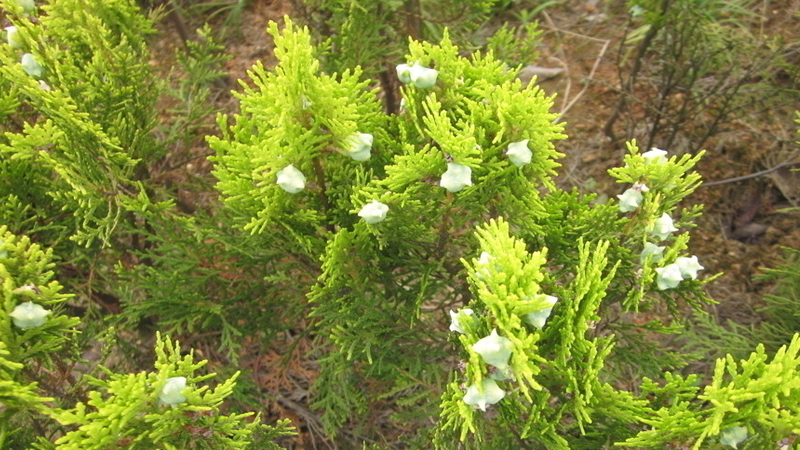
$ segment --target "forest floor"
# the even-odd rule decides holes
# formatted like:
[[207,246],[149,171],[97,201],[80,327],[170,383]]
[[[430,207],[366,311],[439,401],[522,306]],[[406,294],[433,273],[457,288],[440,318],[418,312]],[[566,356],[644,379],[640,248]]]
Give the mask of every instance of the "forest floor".
[[[708,310],[721,322],[731,320],[744,325],[757,323],[761,318],[757,311],[763,296],[771,290],[771,284],[753,280],[766,267],[775,267],[780,260],[782,247],[800,249],[800,211],[784,211],[800,200],[800,179],[788,168],[799,167],[797,125],[793,121],[797,104],[785,104],[780,107],[739,117],[705,143],[706,154],[697,168],[705,182],[715,182],[758,172],[786,162],[796,162],[770,174],[740,181],[700,187],[689,199],[688,204],[705,204],[705,213],[691,232],[690,252],[698,256],[706,275],[721,273],[720,277],[708,285],[709,296],[719,303]],[[561,186],[612,197],[621,193],[625,187],[615,184],[606,171],[622,164],[626,139],[634,136],[611,140],[604,134],[604,126],[616,106],[619,96],[620,40],[624,38],[627,14],[623,1],[565,0],[551,6],[536,17],[543,32],[539,60],[529,64],[564,69],[562,74],[539,84],[545,91],[556,95],[554,111],[561,114],[569,139],[556,143],[556,149],[565,154],[557,181]],[[227,87],[216,94],[217,112],[237,113],[237,100],[227,91],[240,89],[236,80],[247,78],[246,71],[259,59],[268,67],[274,64],[271,39],[266,30],[269,21],[281,21],[284,14],[292,15],[290,1],[251,0],[223,42],[232,59],[225,64],[228,75]],[[311,411],[300,405],[302,398],[291,398],[287,385],[286,395],[276,394],[277,402],[270,415],[292,418],[303,432],[294,443],[283,443],[290,448],[329,448],[321,442],[320,424]],[[800,37],[800,2],[793,0],[765,1],[753,7],[763,18],[760,24],[764,34],[779,34],[797,42]],[[211,164],[204,158],[212,153],[199,138],[190,150],[197,158],[170,174],[177,187],[186,179],[210,179]],[[166,20],[161,23],[154,63],[168,71],[181,42],[171,23]],[[283,356],[276,352],[248,362],[268,392],[280,392],[282,383],[288,383],[285,371],[270,373],[268,367]],[[313,376],[313,366],[297,359],[292,382],[306,385]],[[515,26],[514,8],[521,9],[526,2],[521,1],[485,27],[497,27],[503,21]],[[178,194],[188,203],[202,202],[196,195],[179,187]],[[189,27],[199,27],[207,16],[198,15],[187,18]],[[212,116],[201,133],[214,134],[218,132]],[[218,14],[212,22],[212,27],[220,27],[226,14]],[[683,148],[666,148],[672,154],[682,154]]]

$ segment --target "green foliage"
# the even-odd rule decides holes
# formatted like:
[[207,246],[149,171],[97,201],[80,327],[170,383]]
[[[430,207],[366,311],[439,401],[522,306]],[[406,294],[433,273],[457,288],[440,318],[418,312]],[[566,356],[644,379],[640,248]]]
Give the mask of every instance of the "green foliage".
[[[195,373],[208,361],[194,362],[192,352],[182,357],[180,345],[157,335],[155,372],[122,375],[106,370],[107,380],[89,377],[89,383],[99,389],[89,393],[87,403],[78,403],[74,409],[53,412],[53,417],[63,425],[78,426],[56,441],[57,449],[102,449],[122,446],[135,449],[185,449],[192,448],[215,449],[251,449],[254,434],[259,428],[266,429],[270,439],[278,436],[293,433],[284,421],[273,427],[262,425],[258,415],[250,419],[251,413],[223,415],[220,410],[221,403],[232,393],[238,373],[212,389],[203,384],[215,375]],[[167,404],[160,399],[163,387],[172,377],[185,377],[187,386],[181,393],[186,399],[178,404]],[[276,444],[263,443],[257,448],[280,449]]]
[[796,334],[789,345],[781,347],[767,363],[768,356],[761,345],[748,358],[737,363],[731,356],[717,361],[712,382],[701,390],[692,376],[687,378],[669,377],[668,383],[660,387],[646,379],[641,389],[645,392],[652,392],[656,399],[667,402],[661,409],[653,411],[643,421],[651,430],[641,432],[634,438],[628,440],[622,445],[642,448],[654,448],[677,442],[693,442],[692,449],[700,449],[705,441],[734,426],[743,426],[747,428],[749,437],[742,448],[767,448],[790,436],[798,430],[798,413],[800,398],[800,335]]
[[[25,431],[42,419],[41,413],[49,411],[49,405],[54,399],[43,395],[36,381],[44,369],[53,367],[54,355],[66,345],[74,333],[79,320],[62,314],[60,307],[70,296],[60,293],[62,287],[54,278],[51,250],[43,250],[26,237],[19,237],[7,231],[7,227],[0,225],[0,298],[2,302],[0,313],[0,395],[3,405],[0,415],[0,447],[13,444],[22,445],[29,437]],[[28,302],[42,308],[40,316],[44,320],[37,326],[18,315]]]
[[5,448],[10,445],[20,445],[30,439],[24,427],[30,427],[32,422],[31,416],[35,416],[38,412],[47,410],[46,403],[54,400],[53,398],[43,397],[37,391],[37,383],[20,379],[24,364],[7,359],[10,355],[4,343],[0,341],[0,396],[3,400],[4,409],[0,417],[2,424],[0,428],[0,443]]
[[323,67],[325,71],[343,72],[349,68],[361,66],[367,76],[380,79],[385,90],[389,88],[388,78],[394,76],[387,73],[387,65],[392,65],[405,51],[409,38],[433,42],[441,40],[446,29],[459,44],[467,44],[476,28],[487,20],[491,11],[497,0],[464,0],[460,1],[412,0],[379,0],[367,2],[360,2],[349,0],[322,1],[318,0],[293,0],[291,3],[315,35],[315,43],[324,43],[332,50],[325,53]]
[[[551,140],[563,138],[548,111],[550,102],[537,87],[525,90],[491,57],[462,58],[446,37],[439,46],[412,42],[410,60],[438,68],[440,82],[431,95],[412,87],[404,88],[407,112],[395,117],[381,115],[375,93],[358,80],[359,70],[332,75],[320,74],[308,30],[296,29],[289,19],[282,33],[272,26],[279,63],[272,74],[257,65],[251,74],[258,89],[246,88],[242,96],[242,112],[228,131],[228,118],[220,117],[224,137],[208,139],[217,152],[215,173],[225,202],[249,229],[282,246],[289,242],[300,253],[322,256],[322,274],[311,295],[320,326],[335,344],[335,353],[323,358],[319,401],[330,424],[341,424],[353,410],[363,410],[363,396],[340,384],[362,377],[345,360],[368,362],[368,376],[391,380],[390,392],[406,392],[410,381],[422,379],[435,386],[442,375],[430,370],[427,361],[441,353],[418,341],[418,334],[439,319],[419,314],[420,305],[431,296],[448,295],[448,281],[460,270],[445,261],[462,253],[462,244],[447,237],[481,220],[491,199],[499,199],[500,213],[515,218],[514,223],[535,228],[534,218],[542,214],[535,183],[552,187],[555,152]],[[439,178],[449,160],[472,167],[475,186],[456,196],[423,180]],[[529,138],[536,163],[515,171],[501,154],[509,142]],[[311,179],[306,189],[294,195],[276,186],[276,172],[291,164]],[[386,222],[372,227],[354,219],[355,213],[373,198],[387,204],[392,212]],[[375,141],[369,161],[354,161],[347,157],[349,141],[356,132],[373,134]],[[409,353],[402,356],[392,349],[401,345]],[[442,216],[435,213],[443,205],[449,212]]]
[[539,42],[539,38],[542,32],[538,27],[538,23],[534,22],[525,25],[524,27],[510,27],[504,23],[492,36],[487,39],[487,51],[493,52],[494,56],[498,59],[514,66],[531,64],[538,59],[539,55],[538,48]]
[[[466,332],[458,339],[469,355],[465,373],[466,385],[477,385],[486,375],[502,381],[508,395],[501,401],[500,414],[491,428],[502,435],[505,428],[515,439],[501,438],[502,442],[532,439],[552,448],[569,448],[557,424],[564,422],[560,416],[570,416],[579,428],[591,422],[591,412],[601,399],[602,384],[597,376],[611,347],[609,338],[587,339],[586,333],[599,318],[596,313],[616,269],[607,267],[606,251],[609,243],[603,241],[596,246],[580,245],[580,259],[574,281],[566,289],[555,289],[546,279],[544,251],[528,254],[524,243],[510,236],[508,224],[502,220],[488,224],[477,231],[482,251],[490,255],[488,263],[477,261],[468,265],[476,300],[468,305],[479,319],[465,328]],[[458,431],[461,439],[487,425],[480,413],[464,405],[458,379],[449,384],[442,403],[442,434],[437,440],[437,446],[447,449],[448,430]],[[489,371],[475,350],[479,338],[488,334],[490,329],[508,339],[512,350],[508,372],[499,377],[496,372]],[[548,308],[545,296],[555,292],[563,299],[557,308],[559,317],[550,321],[546,330],[523,321],[523,316]],[[476,433],[476,445],[484,438],[481,433]],[[561,397],[554,409],[552,396]],[[541,284],[549,288],[543,292]],[[528,419],[520,420],[520,413]]]
[[116,272],[120,285],[115,291],[121,299],[124,311],[114,319],[131,328],[152,320],[158,329],[181,335],[208,334],[216,337],[215,345],[229,360],[236,362],[245,337],[257,338],[269,343],[279,333],[298,320],[303,310],[305,291],[302,287],[310,285],[318,274],[300,247],[292,242],[280,242],[272,235],[253,235],[224,225],[235,221],[225,210],[212,217],[199,212],[189,217],[172,213],[148,213],[145,217],[149,224],[161,232],[148,236],[148,251],[134,253],[147,264],[129,265],[117,264]]
[[[3,399],[0,426],[0,443],[5,448],[27,448],[37,438],[36,448],[79,449],[103,449],[118,445],[144,449],[227,448],[256,448],[281,449],[274,442],[275,438],[294,433],[285,421],[273,426],[262,425],[259,416],[252,413],[224,415],[221,410],[222,402],[232,394],[239,372],[213,389],[203,384],[215,375],[197,373],[208,361],[194,362],[192,354],[182,356],[179,344],[157,336],[155,372],[123,375],[101,367],[105,377],[83,376],[95,390],[88,393],[88,400],[68,409],[60,409],[56,405],[66,400],[42,396],[43,385],[54,394],[64,395],[65,387],[34,381],[62,369],[64,360],[71,358],[63,349],[81,320],[63,315],[58,307],[71,296],[60,293],[61,287],[53,278],[52,250],[44,251],[26,237],[17,237],[1,226],[0,231],[0,279],[2,283],[2,312],[0,318],[0,395]],[[190,387],[182,393],[186,399],[172,407],[159,400],[165,382],[172,377],[185,377]],[[45,308],[40,315],[20,316],[20,307],[30,302]],[[47,440],[52,436],[53,419],[68,429],[74,428],[52,443]],[[48,430],[46,435],[30,436],[27,430]]]
[[3,309],[4,313],[1,333],[3,341],[12,361],[21,362],[29,358],[46,358],[47,354],[59,350],[68,339],[73,327],[78,323],[77,319],[54,313],[40,326],[23,329],[14,326],[9,315],[18,304],[29,302],[52,308],[66,301],[71,296],[60,293],[61,285],[54,278],[52,259],[52,250],[43,250],[36,244],[32,244],[29,238],[16,236],[7,231],[6,226],[0,226],[0,279],[2,283]]
[[[131,199],[143,193],[143,187],[138,181],[147,170],[144,160],[156,156],[161,151],[150,135],[156,119],[155,111],[156,89],[148,61],[149,55],[146,38],[152,31],[152,25],[131,1],[61,0],[42,7],[43,15],[35,21],[30,19],[13,0],[5,0],[2,7],[11,13],[11,23],[17,27],[21,48],[0,47],[0,73],[14,98],[8,97],[9,106],[15,105],[17,113],[9,115],[2,126],[4,134],[0,141],[0,152],[3,156],[0,198],[4,199],[4,207],[16,203],[34,205],[22,219],[35,221],[40,229],[58,233],[48,238],[50,244],[68,236],[88,246],[96,239],[107,245]],[[24,52],[32,55],[45,72],[40,76],[30,76],[19,63]],[[42,222],[61,214],[65,215],[56,227],[42,227]],[[23,223],[9,223],[15,231],[21,231]],[[4,209],[2,217],[11,218],[14,214]]]
[[[305,240],[311,251],[322,244],[311,240],[318,226],[342,219],[328,215],[350,210],[348,180],[368,178],[374,162],[364,166],[356,164],[325,171],[325,161],[339,161],[355,132],[379,133],[382,127],[378,116],[379,106],[373,92],[366,90],[367,82],[359,81],[359,69],[336,76],[320,73],[318,57],[310,43],[310,35],[305,28],[297,32],[288,18],[286,29],[280,32],[274,22],[269,29],[276,43],[275,54],[281,61],[274,73],[268,73],[259,63],[249,73],[257,88],[246,87],[240,95],[242,114],[235,117],[236,123],[228,130],[228,118],[220,115],[219,122],[223,132],[223,138],[209,137],[210,146],[217,151],[215,173],[225,204],[249,220],[246,229],[258,232],[277,225],[303,233],[294,233],[294,239]],[[284,193],[275,182],[276,173],[290,164],[309,176],[320,189],[320,195],[295,197]]]
[[[320,259],[319,275],[309,294],[318,333],[328,341],[319,343],[320,374],[313,391],[329,434],[347,426],[356,435],[367,432],[358,426],[375,403],[392,398],[399,417],[414,421],[430,413],[432,392],[442,396],[440,423],[434,431],[437,447],[446,448],[458,441],[477,448],[506,448],[522,441],[553,448],[586,448],[633,437],[629,424],[643,414],[646,401],[611,386],[602,378],[607,365],[653,366],[657,375],[665,358],[653,354],[636,362],[612,356],[615,340],[631,351],[642,342],[638,334],[675,332],[656,321],[641,326],[613,315],[663,306],[677,315],[680,300],[698,308],[709,302],[700,289],[705,281],[688,278],[669,290],[657,285],[658,272],[683,257],[689,235],[654,232],[662,217],[681,213],[676,227],[690,226],[700,208],[677,209],[678,204],[699,185],[699,176],[689,172],[700,156],[656,160],[639,154],[634,142],[623,167],[610,172],[620,182],[649,187],[639,208],[624,217],[615,202],[594,205],[593,198],[559,191],[551,180],[557,166],[553,141],[564,137],[549,110],[553,102],[536,87],[524,87],[490,54],[462,58],[446,34],[439,45],[411,41],[405,62],[437,69],[436,85],[427,89],[408,84],[402,88],[403,108],[398,115],[382,115],[367,82],[358,81],[359,69],[341,74],[320,74],[308,31],[287,22],[282,33],[272,24],[279,62],[273,73],[256,64],[251,76],[258,89],[245,87],[235,125],[222,115],[223,138],[210,138],[222,197],[242,228],[278,245],[296,246],[298,252]],[[458,339],[465,353],[464,373],[446,382],[453,351],[442,333],[442,306],[469,305],[479,319]],[[497,420],[490,420],[465,403],[463,386],[481,386],[492,378],[508,393],[499,403]],[[493,333],[508,340],[512,355],[507,367],[489,370],[472,346]],[[450,163],[470,168],[471,184],[452,193],[437,182]],[[544,309],[547,294],[560,299],[546,328],[532,329],[520,318]],[[290,164],[310,177],[302,189],[291,192],[279,186],[278,172]],[[374,134],[369,159],[361,161],[346,157],[356,132]],[[527,140],[532,162],[518,168],[504,155],[510,144]],[[388,206],[386,218],[370,224],[353,216],[372,200]],[[479,258],[461,268],[451,262],[476,254],[477,248],[489,255],[489,273],[484,272]],[[646,244],[655,245],[664,242],[661,258],[639,256]],[[464,233],[479,225],[475,238]]]
[[764,281],[775,281],[776,285],[773,293],[764,296],[765,306],[762,311],[769,319],[762,323],[756,337],[759,342],[764,342],[768,349],[773,350],[789,341],[794,334],[800,332],[800,313],[797,305],[800,300],[800,259],[800,250],[786,248],[782,264],[773,269],[766,269],[758,279]]
[[206,1],[194,2],[188,5],[188,10],[194,14],[203,15],[206,22],[210,22],[219,15],[223,15],[225,18],[221,30],[224,35],[230,33],[232,29],[241,29],[243,13],[250,2],[249,0],[210,0]]
[[[476,291],[475,300],[467,306],[475,311],[475,319],[461,323],[465,332],[458,337],[468,356],[462,380],[453,380],[442,398],[441,432],[436,441],[437,448],[452,448],[451,441],[474,434],[474,448],[501,448],[509,442],[533,441],[546,448],[595,448],[603,442],[643,448],[659,448],[679,442],[689,443],[697,450],[707,440],[734,426],[745,425],[750,432],[744,448],[754,448],[789,437],[797,428],[797,391],[800,336],[796,335],[789,346],[780,348],[770,363],[762,345],[748,359],[738,363],[730,356],[718,361],[711,384],[701,389],[696,375],[684,378],[667,373],[663,386],[646,378],[637,398],[601,382],[601,372],[613,345],[614,336],[589,338],[599,318],[596,313],[616,271],[608,266],[607,243],[582,246],[574,280],[565,288],[552,287],[542,292],[539,287],[548,285],[543,253],[526,254],[524,244],[510,236],[508,225],[501,221],[477,230],[483,251],[496,256],[466,264]],[[493,419],[465,405],[461,384],[474,385],[487,375],[499,381],[507,395],[497,403],[498,413]],[[497,377],[497,370],[489,370],[475,350],[477,340],[493,329],[509,340],[512,351],[509,372]],[[547,306],[540,300],[544,293],[556,293],[560,299],[543,329],[532,329],[519,317]],[[643,423],[650,429],[631,436],[626,423]],[[580,431],[580,440],[573,441],[576,426]]]
[[[625,156],[625,167],[609,169],[609,174],[620,182],[646,186],[649,190],[643,197],[641,206],[629,217],[624,226],[626,238],[631,240],[627,244],[638,250],[634,254],[640,255],[647,244],[658,244],[660,239],[652,234],[658,220],[666,214],[673,218],[676,206],[700,185],[700,178],[698,174],[689,172],[703,154],[693,157],[686,155],[681,157],[673,156],[667,161],[662,162],[640,155],[635,141],[627,143],[629,154]],[[628,273],[622,279],[631,280],[639,280],[633,289],[628,285],[623,303],[623,309],[637,311],[643,306],[652,306],[645,294],[657,277],[657,268],[662,268],[671,263],[686,249],[689,238],[688,233],[684,232],[666,243],[662,259],[639,257],[641,263],[650,262],[658,264],[643,264],[641,274]],[[704,294],[695,290],[683,290],[693,284],[699,286],[703,282],[687,280],[672,291],[678,294],[681,300],[685,301],[697,308],[711,302]],[[682,210],[680,218],[676,218],[674,224],[676,228],[692,226],[692,220],[701,213],[700,205]],[[671,310],[676,311],[677,303],[672,296],[662,296]]]
[[[0,342],[0,396],[4,399],[3,403],[5,408],[4,420],[9,420],[12,412],[18,414],[20,410],[29,409],[44,409],[44,403],[54,399],[41,397],[35,391],[36,387],[36,383],[26,384],[22,384],[14,379],[14,375],[22,370],[25,365],[6,359],[11,356],[7,349],[5,343]],[[2,431],[4,442],[7,434],[10,430],[4,428]]]
[[[221,79],[225,57],[206,29],[179,59],[185,77],[163,85],[155,81],[146,40],[154,25],[127,0],[60,0],[27,12],[13,0],[2,0],[24,47],[0,46],[0,154],[0,224],[0,247],[3,312],[0,316],[0,445],[46,449],[280,448],[275,442],[294,433],[286,421],[264,426],[259,414],[229,412],[242,396],[237,364],[247,347],[268,348],[287,336],[312,343],[313,379],[295,391],[316,410],[331,442],[344,448],[379,448],[558,449],[719,447],[768,448],[798,431],[798,336],[770,358],[763,346],[740,363],[732,356],[719,360],[709,383],[697,375],[671,373],[688,358],[661,343],[660,335],[680,332],[683,313],[711,304],[702,289],[714,276],[697,276],[698,258],[689,257],[689,230],[702,208],[684,205],[701,180],[692,171],[702,154],[664,157],[654,150],[641,154],[634,140],[622,164],[608,173],[628,189],[616,201],[559,189],[553,178],[559,166],[555,141],[565,138],[548,96],[535,85],[522,85],[511,68],[534,57],[538,32],[534,23],[521,30],[501,29],[489,42],[489,50],[464,56],[462,43],[495,2],[294,2],[323,38],[285,18],[283,27],[270,23],[277,66],[255,65],[241,85],[239,114],[217,116],[221,135],[208,137],[220,201],[178,211],[150,171],[169,145],[172,158],[187,156],[210,108],[211,84]],[[189,337],[202,335],[207,355],[231,366],[229,378],[215,385],[191,352],[157,333],[155,369],[128,374],[110,368],[86,369],[71,338],[79,321],[60,312],[68,297],[54,279],[51,250],[44,251],[31,240],[55,246],[72,265],[90,272],[89,295],[99,289],[114,293],[123,312],[114,317],[85,316],[83,341],[111,346],[113,330],[92,335],[113,323],[143,331],[150,325]],[[734,38],[704,15],[712,68],[735,62],[722,51]],[[650,16],[654,42],[671,46],[666,21],[676,17]],[[172,87],[170,119],[157,122],[155,104],[165,85]],[[248,406],[263,405],[260,379],[247,380]],[[45,70],[41,75],[21,65],[22,53],[31,53]],[[792,304],[782,289],[771,313],[783,314]],[[440,25],[458,19],[463,26],[449,30]],[[90,247],[84,251],[71,247],[67,238]],[[402,102],[393,101],[398,75]],[[712,74],[701,66],[691,77]]]
[[198,144],[199,129],[204,126],[207,118],[214,115],[214,107],[212,101],[216,85],[220,83],[227,74],[221,68],[231,57],[223,52],[224,47],[214,40],[211,28],[207,25],[198,30],[198,41],[186,41],[186,47],[177,49],[175,54],[178,65],[177,73],[171,74],[170,79],[175,81],[166,90],[178,102],[170,111],[169,120],[163,120],[158,124],[166,136],[163,145],[184,149]]
[[[620,183],[628,183],[633,184],[637,182],[644,183],[652,190],[656,190],[664,194],[656,213],[669,212],[700,185],[700,174],[689,172],[706,152],[699,152],[696,156],[684,155],[680,158],[672,156],[670,164],[653,164],[652,160],[638,155],[639,150],[635,141],[627,143],[629,154],[624,158],[625,167],[611,169],[609,173]],[[689,219],[695,218],[697,214],[693,214]]]

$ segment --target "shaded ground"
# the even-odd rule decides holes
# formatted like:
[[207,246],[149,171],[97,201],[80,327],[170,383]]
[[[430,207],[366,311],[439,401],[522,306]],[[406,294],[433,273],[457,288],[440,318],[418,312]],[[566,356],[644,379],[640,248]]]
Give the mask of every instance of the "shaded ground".
[[[563,75],[541,83],[545,90],[557,94],[556,109],[563,114],[569,140],[558,142],[557,147],[565,155],[559,183],[565,187],[577,186],[586,192],[597,191],[609,197],[622,193],[624,187],[615,185],[606,173],[607,169],[620,165],[625,151],[624,141],[611,142],[603,132],[603,127],[617,101],[619,44],[625,21],[623,3],[590,1],[570,1],[548,8],[540,18],[543,37],[540,60],[531,62],[541,66],[565,68]],[[798,179],[787,167],[774,173],[737,182],[701,187],[689,201],[706,205],[706,213],[698,221],[690,246],[706,269],[706,275],[722,271],[722,276],[708,287],[710,295],[720,303],[711,311],[722,321],[729,319],[745,324],[758,322],[759,300],[771,287],[752,281],[761,267],[775,267],[782,246],[800,248],[799,212],[783,212],[797,200]],[[708,152],[698,169],[708,183],[754,173],[797,158],[796,128],[791,115],[797,105],[787,104],[784,108],[738,120],[729,131],[713,137],[705,146]],[[255,343],[250,359],[244,363],[256,376],[255,382],[275,401],[267,403],[273,418],[289,417],[302,433],[292,442],[284,443],[288,448],[327,448],[320,440],[321,426],[315,414],[307,409],[307,390],[314,375],[314,363],[303,359],[310,343],[285,335],[286,347],[295,349],[289,356],[277,349],[264,354]],[[237,101],[225,91],[238,88],[237,80],[246,77],[246,72],[257,59],[269,66],[273,58],[271,39],[265,32],[268,22],[292,13],[288,1],[254,1],[248,3],[239,20],[224,24],[225,13],[215,16],[213,23],[218,29],[225,26],[229,34],[225,41],[226,51],[234,57],[225,64],[229,77],[216,98],[218,111],[235,113]],[[764,2],[759,11],[766,17],[762,25],[765,33],[782,34],[790,38],[800,29],[800,2],[787,0],[778,2]],[[210,152],[201,139],[190,148],[175,149],[175,160],[191,153],[195,158],[169,172],[168,177],[176,187],[191,179],[207,179],[211,166],[205,158]],[[162,38],[157,42],[155,64],[167,71],[181,42],[170,21],[161,22]],[[196,193],[178,188],[183,201],[190,205],[204,202]],[[187,21],[193,29],[204,16],[187,15]],[[210,117],[205,133],[216,134],[216,126]],[[289,361],[286,370],[279,361]]]

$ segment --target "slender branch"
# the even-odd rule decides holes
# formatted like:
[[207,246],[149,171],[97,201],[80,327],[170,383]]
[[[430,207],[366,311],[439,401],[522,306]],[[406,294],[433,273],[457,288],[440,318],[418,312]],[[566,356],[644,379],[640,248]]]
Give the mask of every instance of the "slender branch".
[[737,177],[702,184],[698,187],[707,187],[737,182],[759,177],[776,171],[784,167],[790,166],[798,164],[798,161],[793,161],[799,152],[795,152],[788,160],[773,167],[754,173]]
[[404,10],[400,12],[406,15],[406,33],[412,38],[416,40],[422,40],[422,27],[421,6],[419,0],[406,0],[404,3]]
[[389,69],[385,68],[378,75],[384,96],[384,106],[386,114],[397,114],[399,107],[396,97],[396,93]]
[[188,44],[192,39],[191,35],[181,14],[178,6],[174,0],[167,0],[165,3],[169,9],[168,16],[175,26],[175,28],[178,33],[185,48],[189,50]]
[[444,201],[445,212],[442,216],[438,232],[439,238],[436,245],[435,254],[437,258],[442,258],[444,255],[444,249],[447,243],[450,233],[448,232],[450,223],[450,217],[452,210],[452,204],[454,200],[454,195],[450,192],[448,192],[445,202]]
[[[633,91],[637,77],[642,68],[643,63],[645,56],[651,45],[661,29],[661,24],[652,23],[638,48],[630,75],[622,87],[622,93],[616,107],[607,121],[603,129],[605,135],[614,140],[615,136],[613,131],[613,127],[623,110],[626,104],[627,96],[633,96]],[[669,8],[670,4],[670,0],[663,0],[661,10],[662,16]]]
[[[587,82],[579,93],[569,101],[569,103],[564,107],[560,113],[558,118],[553,122],[558,123],[564,116],[585,93],[589,87],[590,83]],[[611,40],[605,40],[602,48],[596,59],[594,64],[589,74],[585,79],[590,80],[592,79],[604,55],[607,50]]]
[[[312,161],[314,167],[316,179],[318,185],[320,189],[319,194],[320,199],[323,205],[324,210],[327,215],[330,210],[330,204],[327,195],[327,189],[325,181],[325,175],[324,170],[322,166],[318,157],[314,157]],[[332,224],[328,224],[327,227],[329,231],[334,232]]]

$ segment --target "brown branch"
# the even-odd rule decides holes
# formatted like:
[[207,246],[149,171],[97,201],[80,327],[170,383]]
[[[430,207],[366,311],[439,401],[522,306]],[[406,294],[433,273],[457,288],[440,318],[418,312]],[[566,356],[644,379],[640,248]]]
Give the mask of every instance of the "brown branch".
[[[642,68],[646,53],[648,52],[654,40],[662,28],[654,23],[650,27],[640,44],[631,70],[630,75],[621,88],[622,93],[616,107],[607,121],[603,129],[605,135],[615,141],[615,135],[613,131],[613,127],[625,107],[627,96],[633,96],[633,92],[638,75]],[[661,7],[662,14],[665,14],[670,5],[670,0],[663,0]],[[624,46],[624,38],[620,46]]]
[[[318,195],[323,205],[325,213],[327,219],[328,214],[331,209],[328,197],[327,196],[327,189],[325,181],[325,173],[318,157],[312,159],[316,178],[320,190]],[[331,233],[335,232],[334,224],[327,222],[326,227]]]
[[773,167],[754,173],[737,177],[702,184],[698,187],[707,187],[737,182],[759,177],[776,171],[784,167],[795,165],[799,163],[798,161],[793,161],[800,151],[793,154],[788,160]]

